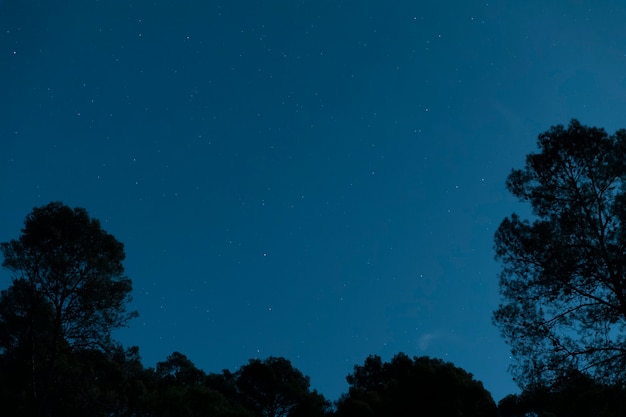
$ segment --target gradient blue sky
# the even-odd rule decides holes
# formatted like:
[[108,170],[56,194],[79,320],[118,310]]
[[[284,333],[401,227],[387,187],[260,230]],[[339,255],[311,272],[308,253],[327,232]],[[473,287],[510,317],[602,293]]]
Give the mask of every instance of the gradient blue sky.
[[[311,379],[311,385],[333,401],[348,389],[344,377],[371,353],[388,359],[397,352],[443,358],[473,373],[498,400],[517,389],[507,371],[510,355],[490,317],[498,302],[498,265],[493,258],[493,233],[502,219],[513,211],[526,212],[503,188],[507,174],[535,149],[536,136],[553,125],[577,118],[584,124],[602,126],[611,132],[626,125],[626,4],[622,1],[394,1],[340,0],[230,1],[2,0],[0,10],[0,242],[15,238],[31,208],[56,201],[84,208],[127,247],[126,271],[134,284],[134,305],[141,315],[116,336],[126,345],[138,345],[147,367],[178,350],[207,372],[236,369],[252,357],[284,356]],[[1,271],[0,287],[9,286],[9,272]]]

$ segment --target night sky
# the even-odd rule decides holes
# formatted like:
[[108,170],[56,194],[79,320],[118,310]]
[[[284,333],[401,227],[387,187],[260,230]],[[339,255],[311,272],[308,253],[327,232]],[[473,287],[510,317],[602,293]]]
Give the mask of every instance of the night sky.
[[[311,385],[332,401],[348,390],[345,376],[371,353],[390,359],[396,352],[442,358],[473,373],[497,399],[518,390],[507,370],[512,359],[490,317],[498,302],[498,264],[494,259],[493,234],[503,218],[513,212],[528,213],[503,187],[511,168],[521,168],[526,154],[535,150],[537,134],[573,118],[612,131],[626,126],[626,1],[521,1],[214,0],[74,0],[0,0],[0,242],[16,238],[31,208],[56,201],[85,209],[126,247],[126,270],[134,285],[132,306],[141,316],[115,335],[125,346],[138,345],[146,367],[179,350],[206,372],[234,371],[254,357],[283,356],[311,379]],[[0,289],[10,285],[9,271],[0,272]]]

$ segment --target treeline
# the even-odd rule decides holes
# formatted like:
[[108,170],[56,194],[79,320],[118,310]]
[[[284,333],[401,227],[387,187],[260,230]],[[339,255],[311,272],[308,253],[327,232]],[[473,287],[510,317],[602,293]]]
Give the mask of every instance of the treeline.
[[466,372],[448,363],[424,357],[411,359],[400,353],[387,363],[383,363],[379,357],[371,356],[349,376],[350,388],[334,405],[309,386],[309,378],[293,367],[287,359],[274,357],[251,360],[235,372],[206,373],[196,367],[185,355],[175,352],[154,368],[143,368],[136,347],[124,350],[120,348],[108,354],[95,350],[77,351],[59,360],[46,386],[40,384],[36,393],[28,363],[2,362],[2,416],[85,416],[172,417],[199,416],[248,417],[396,416],[497,416],[496,406],[488,392]]
[[0,398],[3,416],[182,417],[186,416],[279,417],[423,415],[452,416],[496,416],[496,405],[488,392],[468,372],[436,359],[398,354],[389,362],[383,362],[380,357],[370,356],[348,376],[349,391],[333,404],[310,387],[309,379],[284,358],[253,359],[236,371],[207,374],[195,366],[184,354],[175,352],[152,368],[143,367],[137,347],[125,349],[111,338],[111,330],[126,325],[137,313],[125,311],[132,289],[131,280],[124,275],[123,261],[125,256],[122,244],[101,228],[98,220],[90,218],[86,210],[57,202],[33,209],[27,217],[19,238],[0,245],[4,257],[3,266],[13,273],[11,285],[0,295]]

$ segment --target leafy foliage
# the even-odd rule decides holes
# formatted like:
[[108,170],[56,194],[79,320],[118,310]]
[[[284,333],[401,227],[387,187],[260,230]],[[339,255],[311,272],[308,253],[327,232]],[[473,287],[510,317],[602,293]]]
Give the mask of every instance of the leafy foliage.
[[540,152],[528,154],[524,169],[512,171],[506,183],[508,190],[522,201],[530,203],[535,217],[533,221],[523,220],[515,213],[502,222],[495,236],[496,257],[503,263],[500,286],[503,302],[494,313],[494,321],[511,347],[516,361],[514,371],[520,385],[550,384],[572,369],[588,373],[606,384],[626,380],[626,339],[623,330],[626,323],[626,237],[623,226],[626,216],[626,196],[623,184],[626,177],[626,130],[621,130],[610,136],[602,129],[584,126],[573,119],[567,128],[559,125],[540,135],[538,141]]

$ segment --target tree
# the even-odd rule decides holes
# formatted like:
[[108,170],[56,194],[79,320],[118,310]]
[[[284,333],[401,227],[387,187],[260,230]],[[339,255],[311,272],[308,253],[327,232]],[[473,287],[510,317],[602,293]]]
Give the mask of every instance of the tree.
[[105,353],[113,352],[116,347],[111,338],[111,330],[125,325],[137,313],[125,311],[125,304],[130,301],[131,281],[124,274],[123,261],[125,256],[122,244],[102,229],[98,220],[91,219],[85,210],[80,208],[72,209],[58,202],[34,209],[27,217],[19,239],[0,244],[0,249],[4,256],[3,266],[13,272],[12,285],[0,295],[0,352],[3,364],[12,364],[3,371],[22,369],[28,377],[25,385],[16,386],[27,407],[38,404],[40,414],[51,414],[55,384],[66,377],[67,364],[78,358],[78,353],[84,356],[90,351]]
[[0,294],[0,384],[1,389],[0,397],[4,404],[12,405],[12,409],[4,408],[8,415],[36,415],[36,403],[32,400],[39,397],[44,375],[42,371],[48,354],[47,347],[51,344],[53,329],[52,310],[40,294],[32,294],[28,285],[22,280],[18,280]]
[[548,417],[560,416],[577,417],[597,416],[602,417],[620,417],[626,413],[626,392],[623,387],[602,385],[590,377],[574,370],[563,375],[550,386],[536,386],[528,387],[520,394],[510,395],[502,399],[497,406],[500,417],[529,417],[533,416]]
[[521,387],[539,384],[550,385],[565,373],[575,370],[591,375],[599,381],[606,383],[626,382],[626,341],[624,331],[626,324],[626,232],[623,228],[626,217],[626,130],[619,130],[612,135],[599,128],[582,126],[577,120],[572,120],[568,127],[554,126],[538,137],[539,153],[528,154],[524,168],[511,171],[506,184],[507,189],[522,201],[530,203],[533,215],[532,222],[514,214],[504,219],[495,235],[496,258],[504,265],[500,278],[500,290],[503,301],[494,314],[494,321],[511,348],[516,361],[513,370]]
[[289,417],[312,416],[323,416],[328,409],[329,405],[322,395],[310,390],[309,378],[293,367],[289,360],[278,357],[270,357],[262,361],[258,359],[251,360],[236,373],[236,384],[240,397],[241,404],[253,412],[255,417]]
[[348,394],[343,395],[337,403],[337,417],[368,416],[375,417],[393,415],[398,417],[420,415],[428,416],[455,417],[461,415],[471,417],[496,417],[496,406],[491,396],[484,388],[481,382],[474,380],[471,374],[442,360],[425,357],[416,357],[412,359],[400,352],[389,362],[383,363],[379,356],[371,356],[366,359],[364,365],[356,365],[352,374],[348,375],[347,380],[350,385]]
[[183,386],[191,386],[205,383],[206,376],[204,372],[196,367],[185,355],[179,352],[174,352],[166,358],[166,361],[157,363],[156,370],[156,375],[160,380],[167,381]]
[[148,384],[147,407],[149,416],[158,417],[187,417],[204,416],[227,417],[253,417],[252,413],[247,410],[240,404],[221,391],[222,385],[218,375],[208,376],[194,365],[183,353],[175,352],[167,357],[166,361],[157,363],[156,369],[152,370],[152,378]]
[[103,349],[111,347],[111,331],[126,324],[128,320],[137,314],[125,312],[125,304],[130,301],[131,280],[125,276],[122,262],[125,257],[123,244],[102,229],[99,221],[90,218],[86,210],[79,208],[72,209],[60,203],[56,202],[33,210],[27,217],[19,239],[1,243],[0,248],[4,256],[3,266],[14,273],[13,284],[27,285],[33,297],[42,298],[52,309],[54,343],[65,341],[72,347],[95,347]]

